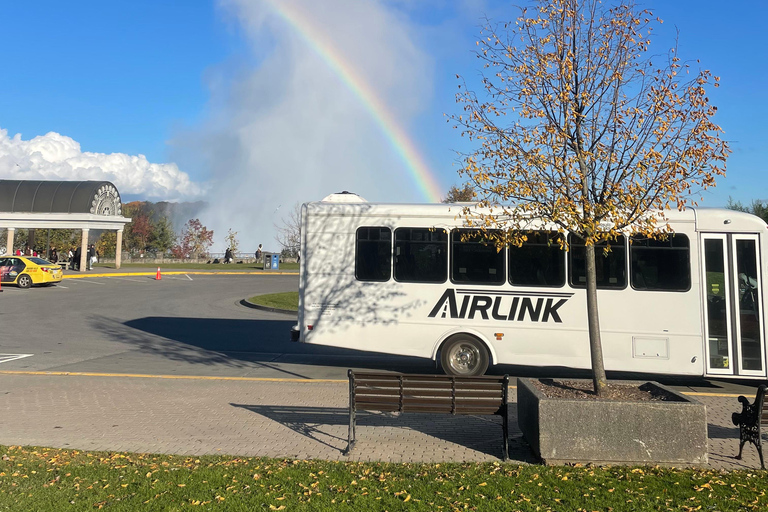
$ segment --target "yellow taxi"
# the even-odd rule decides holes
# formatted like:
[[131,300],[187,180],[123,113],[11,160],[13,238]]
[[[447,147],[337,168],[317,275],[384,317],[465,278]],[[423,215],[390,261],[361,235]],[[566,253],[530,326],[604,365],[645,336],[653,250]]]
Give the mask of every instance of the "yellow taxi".
[[48,286],[61,281],[63,275],[62,268],[56,264],[38,257],[24,256],[5,256],[0,258],[0,283],[4,284],[15,284],[20,288],[29,288],[33,285],[37,285]]

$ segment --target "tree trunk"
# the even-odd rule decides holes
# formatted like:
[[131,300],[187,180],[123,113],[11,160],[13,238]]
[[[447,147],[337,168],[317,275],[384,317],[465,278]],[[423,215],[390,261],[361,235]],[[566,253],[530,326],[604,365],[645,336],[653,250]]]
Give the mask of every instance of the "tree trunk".
[[587,244],[585,248],[586,250],[586,259],[585,257],[587,288],[586,286],[588,325],[591,359],[591,363],[593,374],[594,391],[598,396],[602,395],[607,388],[607,380],[604,367],[598,309],[596,278],[596,250],[594,244]]

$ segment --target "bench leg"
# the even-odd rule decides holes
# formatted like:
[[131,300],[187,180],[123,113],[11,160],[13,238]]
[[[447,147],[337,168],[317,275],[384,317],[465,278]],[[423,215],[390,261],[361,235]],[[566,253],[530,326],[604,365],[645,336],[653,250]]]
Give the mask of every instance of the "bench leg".
[[743,447],[746,441],[742,438],[740,438],[739,447],[739,451],[735,459],[739,460],[743,459],[742,458]]
[[356,440],[356,434],[355,430],[356,422],[355,397],[354,386],[354,379],[352,370],[348,370],[349,380],[349,416],[348,439],[348,445],[346,449],[343,453],[344,455],[348,455],[354,447]]
[[355,430],[356,422],[356,415],[354,407],[351,406],[350,409],[349,419],[348,438],[348,445],[346,449],[343,453],[344,455],[348,455],[354,447],[356,440],[356,434]]
[[757,447],[761,465],[761,467],[764,471],[766,469],[764,461],[764,457],[763,455],[761,438],[759,436],[758,438]]
[[508,421],[509,423],[508,416],[508,404],[507,407],[507,411],[503,416],[503,461],[505,462],[509,459],[508,450],[508,440],[509,436]]

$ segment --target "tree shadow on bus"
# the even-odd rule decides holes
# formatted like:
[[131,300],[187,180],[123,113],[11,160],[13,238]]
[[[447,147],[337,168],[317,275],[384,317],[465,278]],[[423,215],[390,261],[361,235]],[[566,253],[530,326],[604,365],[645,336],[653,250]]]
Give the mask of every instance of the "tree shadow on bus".
[[[384,429],[410,430],[466,449],[495,457],[502,458],[501,447],[502,426],[499,418],[483,416],[460,416],[417,414],[404,414],[368,412],[357,412],[357,444],[350,458],[367,457],[366,449],[380,450],[380,444],[390,437]],[[242,408],[276,422],[316,442],[342,452],[347,448],[349,415],[348,408],[236,404],[232,402],[233,407]],[[510,407],[510,456],[513,460],[531,463],[536,461],[517,427],[517,407]],[[437,461],[452,460],[450,446],[437,445],[424,449],[424,458]],[[413,453],[415,449],[424,448],[424,442],[420,443],[418,434],[409,439],[407,435],[399,444],[405,454]],[[397,438],[402,439],[403,435],[398,433]]]
[[[371,326],[391,325],[407,321],[428,302],[423,298],[415,298],[413,292],[404,292],[401,284],[392,279],[382,268],[389,269],[390,264],[381,259],[380,242],[389,247],[391,238],[379,238],[378,232],[389,228],[360,228],[362,218],[379,227],[380,221],[367,216],[370,204],[355,204],[353,208],[343,203],[333,204],[327,203],[322,206],[323,214],[320,221],[310,214],[308,219],[315,219],[307,229],[311,234],[311,242],[305,243],[301,278],[304,284],[306,321],[325,334],[335,335],[350,331],[359,333],[360,329]],[[372,230],[371,234],[358,239],[358,235],[367,229]]]
[[[313,378],[310,371],[303,371],[302,367],[327,367],[408,372],[413,373],[433,373],[437,371],[432,360],[421,358],[389,355],[380,353],[292,342],[288,338],[293,321],[170,317],[146,317],[123,322],[101,316],[89,318],[93,326],[115,341],[126,345],[142,354],[155,355],[172,361],[210,367],[233,368],[245,371],[251,370],[262,376],[297,378]],[[346,370],[338,376],[346,378]]]

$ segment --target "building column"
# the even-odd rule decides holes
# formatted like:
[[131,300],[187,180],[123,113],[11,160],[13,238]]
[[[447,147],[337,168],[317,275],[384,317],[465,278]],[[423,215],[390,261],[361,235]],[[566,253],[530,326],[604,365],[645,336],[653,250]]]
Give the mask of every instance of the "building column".
[[6,254],[13,254],[13,247],[15,231],[15,228],[8,228],[7,231],[7,235]]
[[123,229],[117,230],[116,245],[116,252],[115,257],[116,261],[115,264],[115,268],[118,269],[121,267],[122,247]]
[[88,245],[88,241],[89,229],[83,229],[82,231],[81,250],[79,266],[80,271],[85,271],[88,267],[87,257]]

